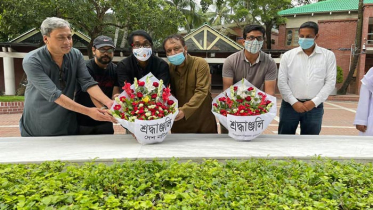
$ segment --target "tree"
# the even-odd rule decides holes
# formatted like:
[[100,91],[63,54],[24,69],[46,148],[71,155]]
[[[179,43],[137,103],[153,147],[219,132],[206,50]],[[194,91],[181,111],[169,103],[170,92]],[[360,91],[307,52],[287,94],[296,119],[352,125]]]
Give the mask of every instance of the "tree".
[[350,70],[347,77],[342,86],[337,92],[339,94],[344,95],[347,93],[347,89],[351,82],[353,78],[353,75],[357,66],[361,51],[362,37],[363,14],[363,0],[359,0],[358,11],[358,19],[356,29],[355,45],[355,49],[353,52],[353,59],[350,65]]
[[292,2],[290,3],[292,3],[294,7],[301,6],[305,5],[319,2],[323,1],[327,1],[325,0],[292,0]]
[[[226,0],[226,1],[231,9],[230,21],[234,22],[241,28],[248,24],[258,23],[264,25],[266,30],[265,34],[266,38],[267,48],[271,50],[271,36],[272,28],[277,26],[285,21],[285,18],[278,15],[279,11],[286,9],[292,6],[291,4],[291,0],[275,0],[277,1],[269,0]],[[201,3],[204,9],[212,2],[215,2],[212,0],[202,0]]]
[[224,25],[222,24],[227,23],[231,20],[229,20],[230,14],[230,9],[225,1],[221,0],[217,0],[214,4],[214,11],[210,12],[209,13],[208,11],[206,15],[209,20],[209,24],[212,25]]
[[130,31],[141,29],[147,31],[152,37],[155,47],[159,47],[163,39],[169,35],[177,32],[179,27],[183,26],[185,24],[185,20],[181,12],[174,7],[170,5],[162,0],[137,0],[136,2],[131,0],[120,0],[124,2],[120,4],[113,5],[113,11],[115,11],[115,15],[120,22],[123,33],[121,45],[120,44],[121,48],[125,47],[127,36]]
[[185,23],[184,27],[188,32],[188,33],[193,29],[198,27],[203,24],[206,20],[204,13],[206,11],[200,11],[198,6],[195,2],[194,0],[168,0],[166,2],[175,8],[182,13],[185,19]]
[[58,16],[56,6],[52,1],[44,0],[37,0],[33,1],[27,0],[19,0],[15,1],[11,0],[2,0],[0,3],[0,41],[8,41],[14,38],[20,34],[20,32],[25,32],[33,28],[39,28],[42,21],[47,17]]
[[291,5],[291,0],[278,0],[274,1],[270,0],[246,0],[246,2],[253,8],[253,17],[259,22],[263,23],[265,27],[266,31],[266,39],[267,49],[271,49],[271,36],[272,28],[281,24],[285,22],[285,18],[281,17],[278,13],[280,11],[289,8]]
[[170,7],[161,0],[138,0],[135,2],[131,0],[61,0],[57,1],[37,0],[21,0],[17,1],[7,0],[3,0],[1,4],[2,8],[0,11],[0,28],[2,32],[5,28],[5,33],[8,38],[13,37],[26,29],[33,27],[39,28],[42,21],[47,17],[56,16],[68,20],[74,29],[80,30],[91,37],[91,42],[87,47],[90,57],[92,57],[91,47],[94,39],[105,32],[114,31],[116,27],[126,30],[142,29],[146,30],[158,39],[165,38],[166,34],[178,32],[176,31],[183,23],[180,17],[181,13],[175,9]]

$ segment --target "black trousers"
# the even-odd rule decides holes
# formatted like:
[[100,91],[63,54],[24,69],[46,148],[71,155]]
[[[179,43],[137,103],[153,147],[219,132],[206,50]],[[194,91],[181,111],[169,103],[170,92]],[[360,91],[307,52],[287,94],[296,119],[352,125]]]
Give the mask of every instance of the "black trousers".
[[113,123],[109,122],[105,122],[101,124],[96,126],[84,126],[80,125],[79,128],[79,135],[86,135],[103,134],[114,134],[114,132]]

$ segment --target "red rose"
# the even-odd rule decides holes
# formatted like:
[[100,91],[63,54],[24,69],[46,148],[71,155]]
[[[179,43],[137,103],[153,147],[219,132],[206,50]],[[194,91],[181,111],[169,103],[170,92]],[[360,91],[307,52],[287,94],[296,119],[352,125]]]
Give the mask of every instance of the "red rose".
[[239,105],[238,108],[240,110],[244,110],[246,107],[243,105]]
[[236,86],[234,86],[234,91],[237,91],[238,87]]
[[214,103],[213,105],[214,107],[218,107],[217,103]]
[[223,116],[227,116],[227,111],[223,109],[221,111],[220,109],[220,114],[225,115]]
[[248,90],[248,91],[252,91],[254,88],[253,87],[249,87]]
[[143,81],[138,81],[138,85],[140,86],[144,86],[145,84],[145,82]]
[[137,96],[138,98],[142,98],[143,96],[144,95],[140,92],[137,92]]
[[114,110],[120,110],[121,108],[121,106],[119,105],[115,105],[114,108]]
[[247,101],[251,101],[251,97],[249,96],[248,96],[244,99]]
[[174,104],[174,101],[172,100],[168,100],[167,102],[168,106],[169,104],[170,106]]
[[226,98],[225,97],[221,97],[220,99],[219,97],[219,101],[224,102],[226,101]]
[[161,102],[157,102],[156,105],[157,106],[162,106],[162,103]]
[[126,97],[125,96],[121,96],[123,97],[120,97],[120,101],[125,102]]
[[153,99],[155,99],[157,96],[157,94],[152,94],[151,97]]
[[160,86],[159,85],[159,83],[157,82],[153,82],[153,86],[156,87]]
[[237,99],[236,101],[239,103],[243,103],[243,99]]

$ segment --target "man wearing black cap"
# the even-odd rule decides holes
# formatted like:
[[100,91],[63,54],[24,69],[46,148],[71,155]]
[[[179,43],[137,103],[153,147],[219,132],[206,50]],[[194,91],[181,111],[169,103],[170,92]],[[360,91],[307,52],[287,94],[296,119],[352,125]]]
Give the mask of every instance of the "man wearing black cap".
[[[92,50],[94,58],[90,59],[86,64],[89,72],[94,79],[94,80],[98,82],[98,85],[106,96],[112,99],[114,95],[120,93],[119,88],[117,80],[116,65],[112,61],[114,54],[115,47],[113,42],[111,38],[106,36],[99,36],[94,40]],[[113,124],[110,122],[103,122],[94,120],[87,116],[80,114],[79,113],[77,117],[79,126],[79,135],[96,134],[114,134]],[[83,92],[78,86],[77,92],[75,97],[75,101],[85,106],[90,107],[104,107],[104,105],[100,103],[96,100],[92,98],[85,92]]]
[[120,87],[124,87],[124,82],[128,82],[133,84],[135,78],[139,79],[141,78],[150,72],[158,79],[163,81],[165,86],[168,86],[170,79],[169,69],[169,65],[162,59],[154,55],[152,51],[153,44],[152,39],[149,34],[142,30],[138,30],[131,33],[128,37],[128,43],[133,53],[128,57],[124,59],[117,64],[118,82]]

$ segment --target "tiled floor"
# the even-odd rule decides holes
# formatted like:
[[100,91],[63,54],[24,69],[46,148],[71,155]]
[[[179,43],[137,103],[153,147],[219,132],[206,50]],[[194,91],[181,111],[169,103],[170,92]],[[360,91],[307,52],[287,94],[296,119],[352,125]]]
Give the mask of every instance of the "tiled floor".
[[[322,128],[321,135],[358,135],[358,133],[353,124],[352,125],[355,115],[358,101],[328,101],[324,103],[324,113],[323,124]],[[0,116],[0,137],[13,137],[20,136],[18,124],[21,114],[4,114]],[[269,126],[263,134],[270,134],[277,135],[278,121],[278,117],[276,117]],[[124,130],[120,125],[115,125],[115,134],[125,134]],[[278,100],[277,104],[278,110],[282,100]]]

